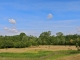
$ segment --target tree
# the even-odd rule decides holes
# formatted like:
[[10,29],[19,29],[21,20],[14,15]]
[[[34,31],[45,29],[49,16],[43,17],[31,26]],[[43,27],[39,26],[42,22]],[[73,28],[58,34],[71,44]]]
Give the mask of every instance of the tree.
[[57,36],[63,36],[63,33],[61,32],[56,33]]
[[76,48],[77,48],[79,52],[80,50],[80,39],[78,37],[76,43]]
[[58,32],[57,34],[56,32],[57,38],[57,40],[60,45],[64,45],[65,43],[65,38],[62,32]]
[[42,45],[50,44],[50,41],[51,31],[46,31],[48,32],[42,32],[39,37],[40,40],[41,38]]
[[23,36],[26,36],[26,34],[22,32],[21,34],[20,32],[19,38],[20,36],[20,40],[22,40]]

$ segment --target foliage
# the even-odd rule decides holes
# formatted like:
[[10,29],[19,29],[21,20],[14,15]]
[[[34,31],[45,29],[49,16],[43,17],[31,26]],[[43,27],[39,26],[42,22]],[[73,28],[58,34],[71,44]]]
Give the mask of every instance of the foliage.
[[45,31],[47,32],[42,32],[39,37],[33,36],[32,35],[28,36],[24,33],[23,32],[18,35],[10,36],[0,36],[0,48],[21,48],[33,46],[46,45],[76,45],[76,46],[79,51],[80,47],[80,35],[76,34],[72,35],[65,35],[61,32],[57,32],[56,35],[57,36],[51,35],[51,31]]

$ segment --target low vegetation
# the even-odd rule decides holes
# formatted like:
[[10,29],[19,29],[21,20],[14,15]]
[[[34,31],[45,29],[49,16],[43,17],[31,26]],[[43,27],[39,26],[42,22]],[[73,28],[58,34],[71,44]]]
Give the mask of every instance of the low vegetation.
[[66,56],[74,55],[75,54],[79,54],[80,52],[80,51],[72,50],[63,50],[59,51],[38,51],[38,53],[25,53],[27,52],[23,53],[8,53],[10,52],[6,53],[0,53],[0,59],[4,59],[5,57],[5,60],[9,59],[13,60],[14,59],[18,60],[16,59],[29,60],[53,60]]
[[8,52],[4,53],[0,53],[0,57],[5,57],[18,58],[38,58],[51,54],[53,52],[47,51],[40,51],[37,53],[25,53],[27,52],[23,53],[8,53],[10,52],[6,53]]
[[80,54],[75,54],[77,55],[73,55],[62,57],[55,60],[80,60]]

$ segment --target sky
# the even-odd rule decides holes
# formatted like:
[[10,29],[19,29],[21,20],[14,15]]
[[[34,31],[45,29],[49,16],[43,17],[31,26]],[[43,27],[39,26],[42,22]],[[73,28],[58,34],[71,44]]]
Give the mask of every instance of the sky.
[[0,0],[0,35],[16,35],[21,33],[22,32],[26,33],[26,35],[29,35],[38,36],[43,32],[47,31],[51,31],[52,33],[52,35],[54,35],[58,32],[62,32],[66,35],[67,34],[80,34],[80,0]]

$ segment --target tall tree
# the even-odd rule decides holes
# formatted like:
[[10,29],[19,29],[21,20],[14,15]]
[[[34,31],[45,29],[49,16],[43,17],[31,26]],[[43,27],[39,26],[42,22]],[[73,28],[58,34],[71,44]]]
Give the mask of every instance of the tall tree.
[[43,40],[42,41],[43,46],[45,44],[50,44],[50,41],[51,31],[46,31],[48,32],[42,32],[39,37],[39,39]]

